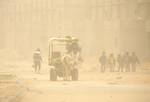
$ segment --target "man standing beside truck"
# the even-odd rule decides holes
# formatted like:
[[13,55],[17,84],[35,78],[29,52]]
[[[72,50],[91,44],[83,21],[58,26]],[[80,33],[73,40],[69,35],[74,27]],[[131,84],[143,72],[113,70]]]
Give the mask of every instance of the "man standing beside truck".
[[41,49],[37,48],[34,53],[33,56],[33,61],[34,65],[35,73],[37,72],[38,74],[40,72],[42,59],[40,50]]

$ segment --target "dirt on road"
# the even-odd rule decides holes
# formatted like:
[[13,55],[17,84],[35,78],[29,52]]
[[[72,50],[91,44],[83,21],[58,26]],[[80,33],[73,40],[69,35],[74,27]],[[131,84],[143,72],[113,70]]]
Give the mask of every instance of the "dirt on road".
[[[0,102],[17,102],[17,100],[9,101],[3,101],[5,100],[3,99],[8,97],[1,98],[2,96],[5,91],[8,95],[5,96],[11,96],[8,94],[13,94],[19,92],[23,88],[24,92],[18,94],[22,94],[20,99],[19,97],[19,102],[149,102],[150,100],[150,70],[146,68],[144,69],[139,68],[137,72],[120,73],[120,72],[109,73],[111,72],[101,73],[97,70],[85,70],[81,69],[79,75],[79,81],[62,81],[60,78],[59,80],[55,82],[49,81],[49,67],[45,64],[43,63],[42,69],[40,74],[35,74],[32,67],[32,63],[26,62],[27,61],[23,61],[17,62],[17,61],[13,63],[8,63],[6,64],[7,70],[17,76],[17,84],[14,84],[18,86],[19,87],[10,86],[10,88],[9,89],[9,84],[0,84],[1,88],[0,93]],[[16,99],[18,98],[17,96]]]

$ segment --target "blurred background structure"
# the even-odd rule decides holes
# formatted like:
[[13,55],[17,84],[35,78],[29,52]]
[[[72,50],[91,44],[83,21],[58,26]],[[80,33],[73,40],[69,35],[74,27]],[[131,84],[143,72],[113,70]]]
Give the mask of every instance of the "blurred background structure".
[[7,49],[16,51],[16,52],[25,55],[23,56],[28,56],[34,49],[38,47],[42,49],[43,53],[47,54],[48,37],[55,36],[64,36],[69,35],[78,37],[80,39],[82,48],[85,56],[92,56],[99,55],[104,49],[107,52],[121,53],[127,51],[135,51],[139,55],[145,57],[150,57],[150,0],[0,0],[0,49]]

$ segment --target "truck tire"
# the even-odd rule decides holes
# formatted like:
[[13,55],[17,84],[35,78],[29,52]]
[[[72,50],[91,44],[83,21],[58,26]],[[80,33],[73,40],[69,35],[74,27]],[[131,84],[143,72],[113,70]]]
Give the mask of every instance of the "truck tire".
[[56,81],[57,79],[57,73],[55,69],[50,69],[50,80],[52,81]]
[[78,69],[73,69],[71,73],[72,82],[73,81],[77,81],[78,79]]

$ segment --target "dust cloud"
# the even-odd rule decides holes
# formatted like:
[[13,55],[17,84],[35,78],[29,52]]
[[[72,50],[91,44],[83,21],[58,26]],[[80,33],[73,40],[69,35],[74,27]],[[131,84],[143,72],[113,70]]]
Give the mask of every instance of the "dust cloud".
[[[53,97],[56,102],[77,102],[80,97],[82,102],[91,102],[93,98],[95,102],[104,101],[110,102],[119,101],[117,94],[124,92],[125,96],[120,95],[119,97],[133,97],[127,102],[148,102],[149,98],[148,95],[145,95],[143,90],[149,89],[145,93],[150,93],[150,88],[143,86],[141,87],[137,85],[150,85],[150,80],[148,79],[150,71],[150,0],[0,0],[0,77],[3,76],[10,77],[13,73],[21,82],[21,90],[23,90],[23,97],[25,97],[22,102],[40,102],[48,97],[48,92],[52,98]],[[59,83],[55,82],[54,83],[50,82],[51,88],[48,87],[49,83],[48,50],[49,50],[48,45],[50,37],[65,37],[68,36],[79,38],[79,44],[82,50],[82,56],[84,61],[81,66],[79,79],[82,81],[67,84],[66,82]],[[102,74],[99,72],[100,68],[99,58],[104,50],[108,58],[110,53],[113,53],[116,59],[118,54],[130,53],[135,52],[139,59],[140,63],[137,68],[137,72],[133,73],[120,73],[118,72],[112,73],[108,70]],[[38,48],[40,48],[43,59],[41,71],[41,75],[34,74],[32,66],[33,62],[33,52]],[[10,88],[6,94],[8,97],[13,91],[9,92],[12,88],[8,81]],[[1,85],[1,77],[0,79],[0,89],[6,90],[2,87],[8,84],[4,81],[5,85]],[[0,102],[7,102],[1,98],[2,91],[0,91]],[[117,88],[116,94],[113,85],[120,84]],[[109,93],[109,89],[113,89],[112,96],[107,94]],[[14,84],[18,79],[14,78],[11,82]],[[88,95],[92,96],[89,101],[86,99]],[[12,86],[19,90],[20,87],[16,85]],[[101,99],[97,94],[99,94],[105,97]],[[73,90],[65,92],[66,88]],[[90,89],[90,94],[84,94]],[[24,90],[28,90],[26,95]],[[33,98],[39,96],[37,100]],[[137,87],[133,89],[134,84]],[[78,86],[80,89],[75,90]],[[121,88],[125,86],[125,90]],[[72,96],[68,94],[72,92]],[[60,99],[56,99],[57,95]],[[51,92],[46,91],[51,89]],[[37,85],[39,82],[41,85]],[[98,91],[102,89],[102,92]],[[102,94],[103,91],[106,94]],[[141,94],[143,95],[138,98]],[[74,97],[73,95],[78,95]],[[17,102],[17,100],[13,101]]]
[[150,48],[149,45],[150,41],[149,26],[149,19],[150,15],[149,10],[149,2],[145,0],[136,0],[132,1],[126,0],[115,1],[107,0],[63,0],[56,1],[52,0],[19,0],[21,1],[15,0],[14,1],[8,0],[0,0],[0,14],[1,14],[0,18],[1,22],[0,26],[1,28],[0,32],[1,38],[1,49],[10,49],[10,51],[14,50],[22,56],[29,56],[32,51],[37,48],[41,48],[43,53],[46,57],[47,50],[48,40],[51,37],[66,36],[70,35],[79,38],[83,51],[84,56],[89,57],[100,55],[103,50],[109,53],[111,52],[116,53],[122,53],[127,51],[131,51],[131,52],[135,51],[141,57],[145,57],[150,56],[149,53]]

